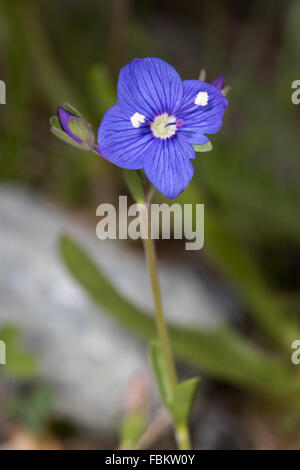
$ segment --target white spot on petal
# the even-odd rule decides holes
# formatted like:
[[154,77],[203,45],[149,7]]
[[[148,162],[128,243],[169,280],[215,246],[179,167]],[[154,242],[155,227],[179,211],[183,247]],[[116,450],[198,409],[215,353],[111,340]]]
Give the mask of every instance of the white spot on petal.
[[194,103],[197,105],[201,106],[205,106],[207,105],[209,100],[209,96],[207,92],[199,92],[196,97]]
[[138,128],[139,128],[141,124],[145,123],[145,116],[137,112],[131,116],[130,120],[132,124],[133,127]]

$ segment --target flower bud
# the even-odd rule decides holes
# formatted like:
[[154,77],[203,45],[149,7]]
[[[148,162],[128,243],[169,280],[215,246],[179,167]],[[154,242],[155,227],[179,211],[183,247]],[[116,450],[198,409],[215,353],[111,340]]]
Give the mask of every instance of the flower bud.
[[65,103],[63,107],[58,107],[57,116],[51,118],[50,121],[51,126],[50,129],[52,133],[62,140],[74,146],[83,150],[90,150],[95,151],[95,138],[90,125],[76,109],[67,103]]
[[210,84],[214,86],[221,91],[224,89],[225,85],[225,78],[224,74],[221,74],[215,79]]
[[221,91],[225,98],[228,95],[231,89],[231,87],[227,85],[225,85],[225,76],[226,75],[222,74],[219,76],[211,82],[211,84]]
[[226,97],[231,89],[231,87],[229,86],[225,86],[225,76],[226,75],[222,74],[215,79],[211,82],[211,86],[212,85],[220,91],[223,95],[223,103],[224,109],[225,111],[228,105],[228,100]]

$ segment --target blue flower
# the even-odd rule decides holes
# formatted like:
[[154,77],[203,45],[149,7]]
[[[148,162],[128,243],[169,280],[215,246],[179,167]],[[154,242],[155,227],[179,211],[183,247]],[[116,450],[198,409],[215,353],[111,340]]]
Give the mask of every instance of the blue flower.
[[210,142],[205,134],[213,134],[219,131],[222,125],[222,119],[225,112],[224,98],[220,90],[214,86],[199,80],[190,80],[182,81],[176,70],[171,66],[159,58],[136,59],[121,69],[118,84],[118,103],[107,111],[100,125],[98,135],[98,151],[106,159],[120,167],[133,170],[144,169],[146,176],[159,191],[169,198],[175,198],[187,187],[194,173],[194,169],[190,159],[195,159],[195,151],[192,145],[201,145]]

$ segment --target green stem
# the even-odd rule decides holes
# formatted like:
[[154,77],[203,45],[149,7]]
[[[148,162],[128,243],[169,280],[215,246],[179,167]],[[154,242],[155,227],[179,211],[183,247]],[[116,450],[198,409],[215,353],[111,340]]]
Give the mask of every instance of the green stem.
[[151,226],[149,213],[148,209],[148,236],[144,241],[144,246],[149,272],[151,283],[154,302],[156,317],[155,316],[157,331],[162,347],[167,367],[170,382],[173,388],[175,388],[177,381],[177,375],[173,359],[167,328],[163,312],[160,288],[157,269],[156,256],[154,243],[151,237],[150,226]]
[[[164,316],[159,281],[155,248],[155,244],[151,237],[151,231],[150,202],[149,197],[146,202],[148,225],[148,236],[144,241],[144,248],[148,266],[154,301],[156,317],[155,316],[157,330],[165,360],[167,368],[168,378],[173,389],[175,389],[177,382],[177,374],[173,358],[168,332]],[[187,426],[176,427],[174,422],[175,430],[175,434],[178,446],[180,450],[190,450],[191,448],[189,434]]]
[[187,425],[185,425],[176,428],[176,440],[180,448],[180,450],[191,450],[191,445],[189,433]]

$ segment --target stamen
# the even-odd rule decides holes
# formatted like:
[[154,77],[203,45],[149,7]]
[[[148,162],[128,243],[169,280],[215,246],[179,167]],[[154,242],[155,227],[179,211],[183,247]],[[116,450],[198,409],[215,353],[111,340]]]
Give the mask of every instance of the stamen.
[[194,104],[198,105],[199,106],[206,106],[208,104],[209,98],[208,93],[206,92],[202,92],[202,91],[198,93],[195,99]]
[[145,116],[137,112],[131,116],[130,120],[132,124],[133,127],[138,128],[139,128],[141,124],[145,123],[146,118],[145,117]]

